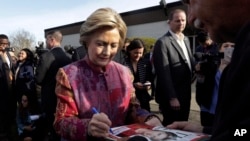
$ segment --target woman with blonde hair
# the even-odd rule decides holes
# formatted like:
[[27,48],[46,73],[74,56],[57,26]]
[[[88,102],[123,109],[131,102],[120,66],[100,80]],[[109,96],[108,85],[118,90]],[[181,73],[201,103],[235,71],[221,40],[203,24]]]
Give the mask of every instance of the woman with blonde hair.
[[90,15],[80,28],[80,43],[87,49],[87,54],[82,60],[75,62],[60,69],[59,70],[56,77],[57,81],[56,91],[57,99],[56,117],[55,119],[54,126],[57,132],[65,140],[83,141],[90,140],[102,140],[109,136],[110,127],[113,127],[137,122],[138,123],[145,123],[153,126],[162,125],[158,118],[145,110],[141,109],[135,97],[132,83],[133,79],[132,75],[128,68],[116,62],[112,61],[117,52],[123,45],[127,29],[126,25],[118,13],[110,8],[100,8]]

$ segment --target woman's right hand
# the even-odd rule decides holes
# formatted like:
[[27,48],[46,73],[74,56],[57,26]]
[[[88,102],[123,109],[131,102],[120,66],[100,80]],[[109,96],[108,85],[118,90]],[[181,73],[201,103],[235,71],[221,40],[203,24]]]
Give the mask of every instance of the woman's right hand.
[[88,133],[90,136],[97,137],[107,137],[109,134],[109,130],[112,123],[111,122],[108,117],[105,113],[97,113],[99,114],[94,114],[88,125]]

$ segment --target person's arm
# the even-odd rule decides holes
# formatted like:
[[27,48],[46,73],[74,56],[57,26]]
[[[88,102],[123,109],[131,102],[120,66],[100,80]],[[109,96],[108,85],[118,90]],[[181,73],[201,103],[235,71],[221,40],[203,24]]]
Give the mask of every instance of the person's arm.
[[56,91],[57,99],[57,103],[54,127],[57,133],[61,135],[64,138],[70,140],[77,140],[86,141],[88,136],[87,131],[87,127],[89,123],[90,119],[79,119],[78,116],[78,110],[73,95],[73,91],[68,80],[66,75],[63,69],[59,69],[59,70],[56,76],[57,83],[55,91]]
[[39,59],[38,65],[36,69],[36,78],[35,76],[37,84],[40,85],[42,84],[47,71],[48,71],[49,67],[51,64],[53,58],[51,58],[49,54],[51,53],[48,52],[43,54],[42,54]]

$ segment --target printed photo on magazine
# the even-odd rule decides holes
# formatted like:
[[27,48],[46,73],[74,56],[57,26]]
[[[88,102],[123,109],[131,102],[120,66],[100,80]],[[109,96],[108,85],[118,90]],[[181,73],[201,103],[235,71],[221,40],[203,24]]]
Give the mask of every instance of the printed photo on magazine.
[[109,138],[110,140],[108,141],[208,141],[210,137],[210,135],[199,133],[190,132],[186,131],[171,129],[161,126],[153,127],[148,125],[142,124],[130,124],[132,125],[128,125],[112,128],[112,130],[114,134],[111,134]]

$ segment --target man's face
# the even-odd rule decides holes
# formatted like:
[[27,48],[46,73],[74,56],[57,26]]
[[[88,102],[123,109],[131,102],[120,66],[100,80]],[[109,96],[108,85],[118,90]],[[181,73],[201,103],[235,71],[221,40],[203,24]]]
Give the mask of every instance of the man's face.
[[10,44],[8,40],[9,39],[0,39],[0,51],[6,50],[4,49],[10,46],[8,45]]
[[183,0],[184,3],[185,1],[188,5],[188,20],[189,24],[194,25],[195,21],[196,23],[196,27],[204,30],[207,31],[212,39],[213,40],[217,42],[221,42],[234,40],[235,36],[239,29],[242,25],[240,17],[241,18],[243,17],[239,16],[244,13],[241,9],[240,6],[244,5],[242,3],[237,1],[223,0]]
[[46,47],[47,49],[51,49],[54,45],[54,38],[50,35],[49,34],[46,38]]
[[174,13],[173,18],[173,19],[169,21],[169,23],[171,30],[175,33],[179,33],[183,31],[185,29],[186,25],[186,14],[183,12],[177,12],[179,13]]

